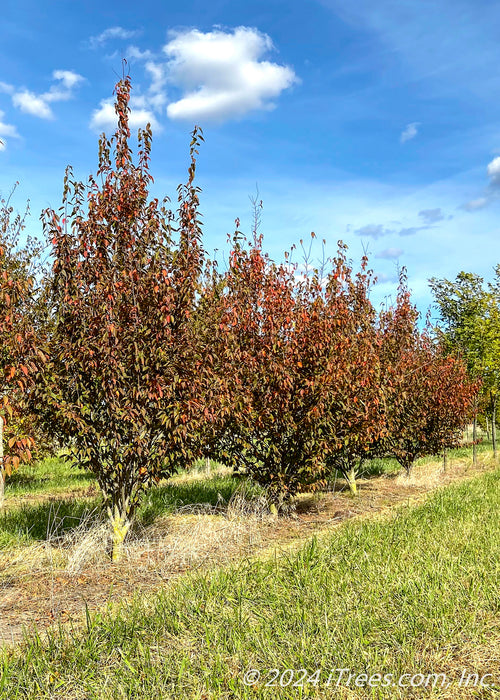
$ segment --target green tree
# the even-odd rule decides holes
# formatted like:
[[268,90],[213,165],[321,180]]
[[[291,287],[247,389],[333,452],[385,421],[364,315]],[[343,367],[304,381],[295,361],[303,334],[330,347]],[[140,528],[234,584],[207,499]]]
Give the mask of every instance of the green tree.
[[484,348],[482,368],[484,391],[487,395],[491,416],[492,438],[494,456],[497,456],[496,424],[497,420],[498,397],[500,392],[500,265],[496,266],[494,282],[488,284],[488,288],[484,313],[479,322],[479,332],[484,341]]
[[[496,280],[485,288],[483,278],[473,273],[460,272],[454,281],[432,278],[429,282],[435,297],[443,326],[440,333],[447,348],[461,351],[465,357],[470,374],[482,380],[483,390],[489,397],[492,425],[494,451],[496,456],[496,415],[497,399],[500,386],[500,357],[498,351],[500,340],[500,266],[496,266]],[[477,460],[476,407],[473,422],[473,460]]]

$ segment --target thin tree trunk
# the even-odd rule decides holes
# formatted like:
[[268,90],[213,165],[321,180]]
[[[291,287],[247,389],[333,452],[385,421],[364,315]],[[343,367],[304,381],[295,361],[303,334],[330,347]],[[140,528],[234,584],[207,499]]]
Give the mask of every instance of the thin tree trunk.
[[443,448],[443,472],[446,472],[447,468],[447,452],[446,448]]
[[409,459],[405,461],[404,466],[403,464],[406,473],[406,477],[409,478],[411,474],[413,467],[415,459],[414,457],[413,459]]
[[120,560],[123,552],[123,544],[130,527],[130,523],[126,518],[126,517],[117,513],[111,520],[112,530],[113,530],[112,537],[112,551],[111,556],[114,563]]
[[131,526],[131,519],[128,506],[129,502],[127,498],[125,502],[120,504],[120,508],[116,503],[112,509],[108,507],[108,515],[112,530],[112,546],[111,557],[113,562],[119,561],[123,552],[123,544]]
[[346,472],[345,477],[348,484],[351,495],[356,496],[357,494],[356,474],[356,470],[354,466],[353,466]]
[[5,493],[5,469],[4,465],[3,444],[3,428],[4,424],[3,419],[0,415],[0,509],[2,509],[4,505]]

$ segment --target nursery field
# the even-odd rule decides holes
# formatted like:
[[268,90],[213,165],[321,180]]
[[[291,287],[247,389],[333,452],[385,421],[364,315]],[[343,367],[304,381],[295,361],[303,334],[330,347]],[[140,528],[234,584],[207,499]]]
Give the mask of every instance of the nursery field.
[[341,479],[324,494],[300,494],[288,516],[273,516],[264,490],[214,463],[175,477],[147,493],[119,563],[109,563],[109,527],[99,510],[100,498],[92,475],[71,469],[57,458],[19,469],[9,482],[4,513],[0,517],[0,697],[11,698],[399,698],[493,698],[500,694],[500,475],[488,443],[482,443],[474,468],[469,449],[451,451],[444,471],[442,461],[421,459],[407,478],[393,460],[375,460],[359,482],[359,495],[352,498]]

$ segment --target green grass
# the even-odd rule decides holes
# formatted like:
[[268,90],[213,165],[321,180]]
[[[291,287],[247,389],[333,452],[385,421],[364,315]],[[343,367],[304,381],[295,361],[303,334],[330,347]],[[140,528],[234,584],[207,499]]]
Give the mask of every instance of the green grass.
[[31,504],[24,504],[17,508],[13,508],[0,513],[0,549],[13,548],[58,537],[79,526],[83,520],[99,510],[100,498],[89,499],[85,500],[70,498]]
[[[103,498],[99,495],[95,497],[84,499],[72,497],[58,498],[32,503],[25,503],[0,512],[0,549],[12,548],[60,536],[79,526],[83,519],[88,519],[91,513],[98,512]],[[145,495],[137,516],[138,523],[144,526],[151,524],[157,517],[171,514],[183,508],[197,505],[220,506],[222,510],[237,490],[244,490],[246,498],[250,500],[260,494],[262,490],[259,486],[246,480],[236,479],[229,475],[209,475],[205,478],[188,481],[175,479],[150,490]],[[41,465],[41,474],[36,477],[36,483],[28,482],[34,491],[39,495],[45,492],[57,494],[57,486],[63,482],[67,487],[75,484],[74,476],[82,476],[59,460],[47,460]],[[22,479],[26,480],[26,473],[21,473],[19,487],[21,488]],[[84,475],[91,482],[92,475]]]
[[[374,458],[365,462],[358,477],[368,478],[392,474],[402,471],[402,467],[395,458]],[[469,459],[472,461],[472,446],[464,446],[447,451],[447,458],[449,462],[458,459]],[[477,445],[477,452],[478,458],[482,455],[492,453],[492,440],[487,440],[485,436],[482,442]],[[442,455],[430,455],[416,460],[414,467],[416,470],[420,466],[442,460]]]
[[[49,501],[21,504],[0,513],[0,549],[11,548],[45,540],[48,536],[57,537],[80,525],[82,519],[87,518],[91,512],[98,510],[102,499],[100,495],[83,500],[70,495],[81,493],[81,489],[96,483],[92,473],[82,471],[71,466],[61,458],[49,458],[32,465],[23,465],[9,478],[6,491],[7,499],[25,496],[51,496]],[[262,488],[248,480],[234,478],[229,474],[221,475],[213,472],[217,466],[214,462],[205,476],[203,465],[199,466],[202,478],[187,480],[175,478],[152,489],[145,494],[137,516],[138,523],[144,526],[151,524],[157,518],[194,505],[223,506],[228,503],[235,492],[243,487],[249,500],[263,493]],[[400,472],[400,466],[395,459],[374,459],[365,463],[362,476],[367,478]],[[450,451],[449,460],[464,457],[471,458],[471,447]],[[418,460],[416,466],[435,460],[435,456]],[[491,446],[486,442],[478,447],[481,452],[489,450]]]
[[193,505],[206,505],[214,507],[219,505],[223,508],[229,501],[236,491],[244,490],[246,497],[250,500],[256,497],[262,493],[262,488],[246,479],[234,478],[229,474],[223,476],[219,475],[207,476],[206,478],[189,481],[176,481],[175,479],[149,491],[145,496],[137,517],[144,526],[154,521],[157,516],[170,514],[184,507],[188,508]]
[[50,457],[32,464],[24,464],[6,480],[6,498],[28,495],[39,495],[48,494],[55,495],[61,492],[86,488],[96,481],[94,476],[89,472],[72,467],[60,457]]
[[[35,636],[24,647],[0,654],[0,698],[140,698],[259,698],[346,697],[340,689],[324,687],[330,669],[349,668],[359,673],[434,673],[462,667],[487,674],[489,665],[474,670],[461,656],[463,648],[478,648],[498,636],[500,557],[500,471],[440,490],[418,508],[401,510],[387,520],[349,523],[319,540],[310,541],[296,554],[263,561],[252,561],[198,575],[187,576],[148,600],[137,598],[113,611],[88,616],[86,628],[52,630],[45,641]],[[267,669],[322,669],[322,682],[301,687],[246,687],[242,681],[246,669],[259,668],[268,680]],[[419,697],[419,691],[375,688],[357,689],[351,685],[352,698]],[[425,697],[440,697],[438,689]],[[494,689],[481,697],[494,697]]]
[[[95,483],[95,478],[91,472],[81,470],[72,466],[59,457],[51,457],[32,464],[24,464],[6,480],[6,499],[28,495],[56,495],[64,492],[79,491]],[[152,498],[151,504],[154,510],[157,504],[165,503],[166,512],[171,512],[174,501],[181,504],[194,503],[208,503],[215,505],[212,485],[205,489],[201,484],[183,487],[179,485],[177,494],[174,477],[172,482],[158,489],[158,496]],[[394,458],[368,460],[363,466],[361,477],[371,477],[398,472],[402,468]],[[238,481],[227,477],[213,477],[220,480],[220,493],[226,500],[232,493],[231,489],[237,488]],[[469,446],[448,451],[449,460],[456,458],[471,458],[472,450]],[[491,441],[485,440],[478,445],[478,454],[491,451],[492,447]],[[432,456],[417,460],[416,466],[440,459],[440,457]],[[201,462],[194,471],[204,471],[204,466]],[[212,471],[218,467],[217,463],[213,462],[211,467]]]

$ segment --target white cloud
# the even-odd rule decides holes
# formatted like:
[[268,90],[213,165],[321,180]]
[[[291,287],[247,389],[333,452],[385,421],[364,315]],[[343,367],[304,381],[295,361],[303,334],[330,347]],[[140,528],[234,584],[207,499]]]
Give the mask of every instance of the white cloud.
[[418,133],[418,126],[421,124],[418,122],[414,122],[407,125],[404,131],[401,133],[400,138],[401,143],[404,143],[414,138]]
[[55,70],[53,73],[53,78],[56,80],[61,81],[63,86],[68,90],[70,90],[84,80],[82,76],[72,71],[66,70]]
[[[164,88],[166,80],[165,65],[148,60],[145,66],[145,70],[151,77],[151,83],[147,92],[142,94],[132,94],[130,98],[129,128],[133,129],[144,128],[149,122],[154,130],[161,131],[161,126],[154,112],[161,112],[165,105],[167,100]],[[93,111],[89,127],[98,132],[115,132],[117,125],[117,120],[113,98],[108,98],[101,101],[99,108]]]
[[117,124],[117,118],[115,113],[114,104],[112,99],[102,100],[100,104],[100,107],[93,112],[90,123],[91,128],[98,131],[106,131],[115,129]]
[[[156,100],[158,107],[162,107],[166,102],[166,95],[164,91],[165,86],[168,77],[165,65],[154,61],[147,61],[145,65],[145,69],[151,78],[151,83],[149,91]],[[161,97],[161,101],[157,100]]]
[[436,208],[432,209],[421,210],[417,215],[422,218],[426,225],[430,225],[438,222],[444,220],[444,215],[441,208]]
[[149,122],[152,128],[156,129],[157,131],[161,130],[161,127],[152,111],[148,109],[135,109],[132,107],[129,117],[129,125],[131,129],[144,128]]
[[491,201],[486,197],[481,197],[474,200],[468,202],[461,206],[461,208],[469,212],[478,210],[482,209],[488,205]]
[[130,45],[126,50],[126,55],[125,53],[127,59],[144,60],[150,60],[153,56],[152,51],[148,50],[143,51],[134,45]]
[[483,196],[465,203],[460,208],[466,211],[471,212],[485,208],[495,201],[498,201],[500,194],[500,156],[496,156],[487,166],[487,174],[489,178],[489,185],[485,190]]
[[[90,127],[95,130],[100,132],[105,131],[115,131],[117,126],[117,117],[115,111],[113,98],[109,98],[100,102],[100,107],[93,112],[90,123]],[[144,128],[149,122],[153,129],[160,130],[160,126],[155,116],[151,110],[146,108],[146,100],[138,96],[131,100],[130,104],[131,108],[129,116],[129,127],[133,129]]]
[[389,275],[382,273],[377,273],[375,277],[375,284],[377,285],[390,284],[394,284],[398,283],[399,279],[397,274]]
[[[269,109],[273,107],[272,100],[288,87],[298,80],[291,68],[262,60],[263,55],[273,48],[271,38],[255,29],[240,27],[232,31],[215,30],[211,32],[203,33],[195,29],[172,33],[168,42],[162,49],[167,58],[159,59],[149,50],[143,51],[135,46],[128,46],[127,56],[144,62],[144,70],[149,80],[149,87],[143,92],[135,92],[130,101],[130,128],[144,127],[148,121],[154,129],[159,129],[159,117],[166,112],[171,119],[219,121],[240,116],[254,109]],[[117,121],[114,111],[114,101],[109,98],[102,101],[91,117],[90,128],[99,131],[115,130]],[[181,98],[168,104],[167,85],[181,90]],[[102,41],[119,34],[108,30],[94,39]]]
[[4,112],[0,110],[0,135],[4,136],[13,137],[20,137],[15,126],[7,124],[8,123],[3,122]]
[[492,186],[496,186],[500,185],[500,156],[498,156],[489,163],[487,167],[487,173],[490,179],[490,183]]
[[65,101],[71,99],[73,95],[72,91],[74,87],[80,84],[84,79],[82,76],[71,71],[63,70],[57,70],[53,72],[53,78],[58,82],[52,86],[49,91],[40,96],[45,102],[49,103],[59,101]]
[[404,250],[397,248],[388,248],[381,251],[374,256],[377,258],[384,259],[388,259],[390,260],[399,258],[404,252]]
[[219,30],[203,33],[195,29],[175,33],[163,49],[168,58],[168,80],[183,91],[183,95],[179,100],[168,104],[167,113],[170,118],[194,121],[221,121],[242,116],[252,110],[274,108],[272,100],[298,80],[291,67],[275,64],[261,58],[274,47],[270,37],[253,28],[239,27],[229,33]]
[[12,95],[15,90],[14,86],[11,85],[2,81],[0,81],[0,92],[5,93]]
[[0,110],[0,151],[5,151],[7,144],[7,138],[13,137],[14,138],[19,138],[19,135],[15,126],[8,124],[3,121],[4,116],[4,112]]
[[53,119],[54,117],[53,112],[43,97],[27,90],[22,90],[24,91],[16,92],[12,97],[13,105],[25,113],[45,119]]
[[415,235],[418,231],[422,230],[426,230],[429,226],[424,226],[422,227],[412,227],[402,228],[398,233],[399,236],[410,236]]
[[115,26],[106,29],[101,34],[90,37],[89,42],[91,48],[96,48],[104,45],[108,40],[119,39],[129,39],[135,36],[139,33],[138,30],[127,30],[119,26]]
[[15,107],[28,114],[44,119],[53,119],[54,117],[50,104],[56,102],[70,100],[73,96],[73,88],[80,84],[84,79],[82,76],[72,71],[64,70],[55,70],[53,73],[53,79],[55,82],[48,91],[42,94],[37,94],[26,89],[15,91],[13,88],[12,95],[12,102]]

